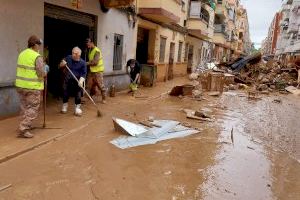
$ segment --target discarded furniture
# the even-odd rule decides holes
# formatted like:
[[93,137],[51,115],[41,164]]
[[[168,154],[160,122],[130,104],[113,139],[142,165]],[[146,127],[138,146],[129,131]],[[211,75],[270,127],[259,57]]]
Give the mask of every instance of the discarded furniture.
[[141,67],[141,75],[140,84],[148,87],[155,86],[157,78],[157,66],[155,65],[142,64]]

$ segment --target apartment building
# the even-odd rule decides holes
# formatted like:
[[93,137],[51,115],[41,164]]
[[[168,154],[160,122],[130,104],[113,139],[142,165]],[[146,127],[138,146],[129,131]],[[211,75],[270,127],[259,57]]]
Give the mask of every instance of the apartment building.
[[279,13],[276,13],[268,30],[268,34],[264,41],[262,43],[262,54],[268,56],[274,56],[276,52],[277,43],[280,31],[280,24],[281,16],[282,16],[281,12],[277,12]]
[[250,53],[251,47],[251,42],[250,37],[248,20],[247,13],[246,9],[244,9],[239,0],[218,0],[215,12],[214,35],[213,40],[215,45],[214,52],[214,58],[218,61],[225,60],[223,59],[229,60],[233,57],[237,57],[241,55],[245,55]]
[[282,6],[281,13],[282,16],[280,20],[280,26],[279,35],[277,43],[276,51],[275,55],[284,61],[287,62],[296,58],[300,56],[300,34],[299,30],[300,24],[300,0],[285,0]]
[[240,54],[247,55],[251,53],[252,47],[252,43],[250,37],[249,27],[247,11],[242,5],[239,5],[238,12],[237,28],[238,32],[238,42],[237,53]]

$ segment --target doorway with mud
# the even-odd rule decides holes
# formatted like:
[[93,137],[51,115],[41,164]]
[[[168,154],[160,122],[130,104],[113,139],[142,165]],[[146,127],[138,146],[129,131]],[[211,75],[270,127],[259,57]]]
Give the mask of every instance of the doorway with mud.
[[61,59],[71,54],[72,48],[78,46],[82,51],[82,57],[85,61],[87,57],[87,51],[85,45],[85,41],[88,37],[92,38],[96,41],[96,16],[80,12],[65,8],[50,4],[45,4],[44,8],[45,12],[44,21],[44,47],[48,49],[43,52],[48,52],[48,64],[50,67],[50,71],[48,75],[48,90],[54,97],[58,97],[62,95],[62,85],[63,73],[58,67],[59,62],[60,64]]

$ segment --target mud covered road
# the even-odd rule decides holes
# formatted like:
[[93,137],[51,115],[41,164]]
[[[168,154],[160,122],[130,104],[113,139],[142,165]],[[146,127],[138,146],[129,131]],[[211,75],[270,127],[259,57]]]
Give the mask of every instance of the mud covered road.
[[[106,115],[101,119],[96,119],[93,107],[89,105],[84,105],[84,115],[81,120],[69,114],[61,117],[57,102],[53,101],[49,105],[49,114],[48,118],[50,126],[61,126],[63,130],[36,130],[37,137],[31,141],[21,141],[15,138],[15,128],[18,118],[11,118],[0,121],[0,153],[2,157],[16,151],[20,148],[26,148],[27,143],[38,143],[57,134],[69,133],[67,135],[0,164],[0,187],[11,184],[10,188],[0,191],[0,200],[51,200],[55,199],[72,200],[119,200],[155,200],[240,199],[245,200],[260,199],[264,200],[273,199],[298,199],[300,195],[300,137],[300,98],[290,95],[277,95],[263,96],[261,100],[249,101],[244,93],[235,91],[225,93],[220,97],[207,97],[202,101],[196,101],[189,98],[170,97],[164,94],[175,85],[189,82],[185,79],[176,79],[166,83],[161,83],[153,88],[144,88],[140,90],[144,98],[134,98],[125,93],[119,94],[114,98],[109,99],[108,104],[100,107]],[[171,119],[191,124],[191,126],[200,129],[200,133],[184,138],[168,140],[152,145],[143,146],[122,150],[108,143],[113,139],[123,134],[113,131],[112,116],[134,121],[142,120],[152,116],[158,119]],[[214,116],[214,122],[200,122],[186,118],[181,108],[198,110],[202,109]],[[233,142],[232,144],[231,131],[233,132]]]

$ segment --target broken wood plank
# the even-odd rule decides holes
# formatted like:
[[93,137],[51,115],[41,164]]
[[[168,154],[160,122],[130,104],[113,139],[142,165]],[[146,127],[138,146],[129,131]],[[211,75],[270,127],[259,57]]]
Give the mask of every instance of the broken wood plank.
[[192,119],[197,120],[208,122],[212,122],[214,121],[208,118],[206,118],[198,117],[190,113],[188,113],[187,116],[188,119]]
[[10,184],[0,187],[0,192],[1,192],[11,187],[12,185],[13,184]]
[[153,124],[147,121],[139,121],[139,124],[143,125],[150,128],[153,128]]
[[232,127],[231,134],[231,140],[234,147],[234,140],[233,133],[233,129]]

